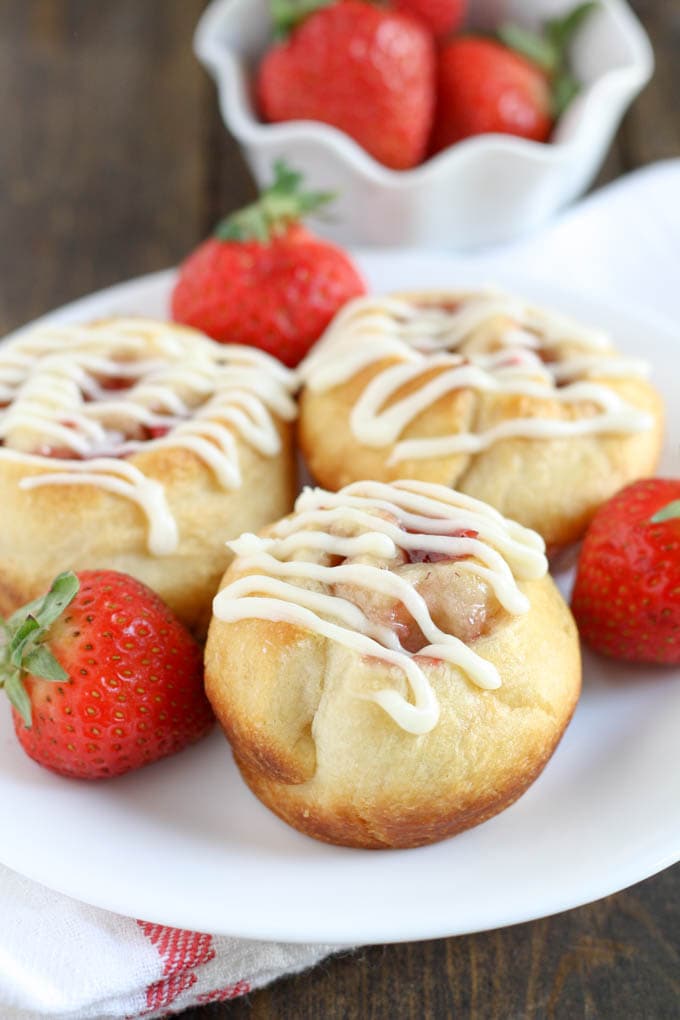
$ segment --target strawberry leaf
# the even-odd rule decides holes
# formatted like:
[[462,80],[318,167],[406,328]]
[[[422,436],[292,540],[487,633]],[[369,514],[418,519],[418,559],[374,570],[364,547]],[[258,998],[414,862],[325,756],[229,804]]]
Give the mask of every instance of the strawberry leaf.
[[540,34],[513,23],[503,24],[497,34],[505,45],[533,63],[549,77],[551,91],[551,112],[554,118],[559,118],[581,88],[580,83],[571,71],[569,65],[569,48],[577,31],[592,12],[599,5],[593,0],[589,0],[575,7],[564,16],[546,21]]
[[576,78],[568,71],[564,71],[556,76],[552,84],[551,97],[551,111],[554,118],[560,117],[580,90],[580,84]]
[[23,660],[22,666],[26,673],[52,682],[63,682],[69,678],[69,674],[61,665],[52,653],[46,646],[41,644],[28,653]]
[[289,167],[282,159],[274,163],[274,179],[271,185],[263,191],[257,201],[229,216],[218,225],[215,234],[220,240],[241,242],[252,241],[267,243],[272,237],[282,233],[309,213],[333,200],[335,195],[329,192],[303,191],[303,175]]
[[23,621],[27,616],[32,615],[42,606],[45,596],[42,595],[16,610],[6,621],[6,626],[11,630]]
[[650,519],[651,523],[656,523],[663,522],[668,520],[680,518],[680,499],[676,499],[655,513]]
[[23,676],[29,674],[49,681],[62,682],[69,677],[43,641],[47,636],[50,627],[74,598],[81,585],[75,573],[69,571],[61,574],[55,579],[46,595],[34,600],[14,613],[3,625],[3,640],[0,644],[0,685],[29,728],[31,724],[31,710],[30,697],[23,684]]
[[584,22],[598,5],[594,0],[588,0],[588,2],[580,3],[563,17],[548,20],[545,24],[545,30],[547,38],[564,60],[566,49],[571,43],[575,34]]
[[548,74],[554,73],[559,63],[559,52],[549,39],[514,23],[507,23],[500,26],[497,34],[501,41],[508,47],[538,66]]
[[6,679],[4,683],[4,689],[11,703],[23,720],[26,727],[31,729],[32,723],[32,712],[30,699],[21,680],[19,672],[17,671],[10,674]]
[[12,665],[21,667],[27,645],[43,637],[48,629],[72,600],[79,589],[79,582],[74,572],[65,572],[58,576],[45,596],[14,614],[10,622],[14,624],[9,645],[9,654]]
[[15,667],[20,667],[24,650],[27,643],[36,631],[40,630],[40,625],[33,616],[29,616],[18,628],[13,635],[9,645],[10,661]]
[[61,574],[54,580],[40,607],[31,614],[43,629],[48,628],[61,614],[70,603],[78,592],[80,584],[74,572],[70,571]]
[[238,241],[255,240],[265,244],[269,238],[269,231],[265,216],[263,211],[258,203],[253,203],[234,214],[220,223],[215,232],[218,239],[226,241]]
[[46,595],[42,595],[16,610],[9,618],[5,625],[13,629],[19,623],[29,616],[33,616],[43,627],[49,626],[72,600],[79,589],[79,581],[74,572],[70,571],[61,574],[54,580],[49,591]]

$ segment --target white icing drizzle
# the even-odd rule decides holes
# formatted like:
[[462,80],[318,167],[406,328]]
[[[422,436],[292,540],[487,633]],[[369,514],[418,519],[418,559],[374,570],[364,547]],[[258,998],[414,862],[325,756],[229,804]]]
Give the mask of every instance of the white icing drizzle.
[[[394,446],[388,462],[482,451],[499,440],[513,437],[552,438],[639,432],[653,428],[653,417],[631,406],[610,387],[594,379],[645,376],[648,370],[645,362],[616,356],[604,334],[576,323],[566,317],[534,307],[515,297],[491,291],[453,296],[451,310],[404,298],[359,298],[344,307],[300,369],[300,376],[311,391],[323,392],[348,381],[365,368],[387,359],[392,362],[371,378],[352,409],[350,424],[354,436],[368,447]],[[443,396],[463,389],[502,396],[523,396],[571,406],[584,402],[597,410],[570,419],[516,416],[486,430],[399,441],[405,429],[424,411]],[[409,384],[412,391],[405,397],[394,399],[401,388]],[[538,355],[541,350],[549,355],[545,362]]]
[[[507,519],[486,504],[442,486],[412,481],[398,481],[391,485],[375,482],[357,482],[335,493],[308,488],[297,498],[295,514],[276,524],[267,538],[246,534],[227,544],[236,555],[235,570],[242,574],[215,596],[213,608],[216,618],[228,622],[255,618],[292,624],[348,647],[361,655],[375,656],[404,672],[412,694],[412,702],[391,688],[363,696],[377,702],[400,727],[412,734],[426,734],[437,724],[440,707],[421,664],[423,657],[446,661],[461,669],[475,685],[489,690],[499,687],[502,681],[495,667],[458,638],[436,627],[424,598],[405,578],[388,568],[399,550],[427,551],[456,562],[456,570],[472,573],[486,581],[507,613],[525,614],[531,606],[516,581],[542,578],[548,569],[541,536]],[[427,644],[415,655],[402,648],[396,628],[369,618],[360,605],[351,601],[351,591],[387,597],[402,604],[420,629]],[[345,561],[332,565],[333,556]],[[366,556],[378,562],[361,562]]]
[[94,485],[134,501],[149,519],[148,549],[155,555],[170,554],[178,545],[178,532],[160,482],[147,477],[131,460],[138,451],[162,448],[184,448],[192,451],[213,473],[219,485],[229,490],[241,485],[237,440],[245,442],[264,456],[276,457],[281,447],[276,421],[294,419],[296,375],[264,352],[240,345],[220,345],[194,330],[146,319],[122,318],[85,325],[45,326],[24,333],[0,346],[0,406],[0,455],[35,468],[35,473],[21,481],[20,488],[31,489],[47,485]]
[[[12,450],[2,450],[2,455],[9,459],[35,465],[37,474],[22,479],[19,483],[20,489],[29,490],[48,485],[95,485],[100,488],[131,500],[137,504],[145,514],[149,525],[148,548],[153,555],[168,555],[176,549],[179,537],[176,523],[167,503],[164,488],[158,481],[148,478],[132,464],[124,460],[104,459],[87,461],[63,460],[25,455]],[[46,461],[52,468],[45,471]]]

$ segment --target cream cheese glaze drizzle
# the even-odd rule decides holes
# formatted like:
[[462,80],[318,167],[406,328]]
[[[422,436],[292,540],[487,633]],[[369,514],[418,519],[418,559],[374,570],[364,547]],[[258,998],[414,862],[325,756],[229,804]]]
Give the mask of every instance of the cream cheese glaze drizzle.
[[[501,439],[515,437],[551,438],[646,431],[654,426],[652,417],[634,407],[598,379],[642,376],[648,372],[644,362],[615,355],[605,335],[555,313],[538,309],[515,297],[491,291],[458,296],[450,309],[400,297],[358,298],[343,309],[301,368],[299,374],[311,391],[323,392],[348,381],[362,370],[389,358],[390,363],[370,379],[351,411],[350,426],[355,437],[369,447],[393,446],[388,462],[465,453],[477,453]],[[565,405],[592,404],[596,412],[567,419],[536,416],[508,418],[495,426],[478,431],[400,441],[402,433],[419,415],[444,395],[466,388],[481,394],[526,396]],[[395,399],[399,391],[409,384],[410,395]]]
[[[401,480],[390,485],[376,482],[357,482],[335,493],[308,488],[297,498],[295,514],[272,527],[268,538],[247,534],[227,544],[237,556],[234,567],[239,576],[214,597],[214,617],[226,622],[255,618],[292,624],[350,648],[361,655],[376,657],[405,673],[413,701],[391,688],[363,696],[376,701],[401,728],[416,735],[428,732],[438,723],[439,705],[423,668],[423,658],[445,661],[461,669],[473,684],[486,689],[498,688],[502,681],[495,667],[458,638],[436,627],[424,598],[406,579],[388,568],[398,551],[420,550],[456,562],[456,570],[483,578],[508,614],[527,613],[531,604],[516,582],[543,577],[548,569],[541,536],[507,519],[486,504],[440,485]],[[402,604],[428,643],[414,655],[402,646],[397,629],[369,617],[360,603],[362,594],[384,596]]]
[[213,473],[219,485],[229,490],[241,484],[237,442],[245,442],[267,458],[278,455],[281,445],[275,419],[290,421],[295,417],[295,374],[262,351],[238,345],[219,345],[196,331],[147,319],[123,318],[85,325],[37,327],[0,346],[0,458],[9,458],[36,470],[18,484],[25,490],[47,485],[94,485],[134,501],[148,518],[148,548],[156,555],[170,554],[178,545],[177,528],[160,482],[146,476],[131,459],[139,451],[166,447],[190,449]]

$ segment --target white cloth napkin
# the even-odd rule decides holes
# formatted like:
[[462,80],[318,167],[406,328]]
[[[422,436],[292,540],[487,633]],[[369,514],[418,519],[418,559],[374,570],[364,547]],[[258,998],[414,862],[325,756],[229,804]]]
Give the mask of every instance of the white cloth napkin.
[[[202,1004],[227,1000],[262,986],[283,975],[309,968],[338,947],[268,943],[184,931],[117,915],[79,903],[0,867],[0,1019],[31,1020],[41,1017],[63,1020],[110,1020],[143,1016],[152,1019]],[[580,203],[548,229],[524,241],[473,258],[452,256],[452,279],[457,264],[476,265],[491,279],[496,268],[507,266],[536,278],[555,281],[608,299],[640,302],[665,317],[680,321],[680,159],[652,166],[623,178]]]
[[534,279],[552,282],[597,298],[641,305],[658,316],[677,323],[680,318],[680,158],[653,164],[623,177],[588,197],[566,213],[551,227],[524,241],[497,249],[489,256],[480,258],[480,264],[510,268],[517,274],[525,272]]
[[280,976],[306,969],[338,948],[333,946],[267,943],[192,932],[128,918],[80,903],[0,867],[0,1017],[4,1020],[36,1020],[43,1017],[64,1020],[109,1020],[138,1017],[157,1018],[198,1005],[228,1000],[266,984]]

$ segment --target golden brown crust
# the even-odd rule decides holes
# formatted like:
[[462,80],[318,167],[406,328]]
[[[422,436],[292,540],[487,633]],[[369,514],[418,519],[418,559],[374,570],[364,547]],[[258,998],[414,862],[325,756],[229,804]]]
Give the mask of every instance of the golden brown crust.
[[[435,458],[402,460],[395,464],[388,463],[395,444],[379,448],[367,447],[356,439],[350,427],[350,415],[359,397],[373,377],[394,362],[385,359],[359,372],[345,384],[318,394],[306,388],[301,391],[298,425],[298,443],[312,475],[322,486],[335,491],[352,482],[366,478],[387,482],[407,478],[452,486],[470,463],[470,456],[458,454]],[[437,400],[403,431],[402,439],[433,437],[454,433],[470,428],[474,421],[476,401],[474,392],[466,388]],[[387,405],[408,395],[415,383],[400,389]],[[446,370],[440,369],[432,372],[433,377]]]
[[[629,482],[654,473],[662,448],[664,411],[661,397],[651,384],[640,378],[592,378],[617,393],[636,408],[651,414],[655,424],[651,430],[634,434],[576,436],[562,439],[515,438],[503,440],[472,456],[460,454],[389,462],[395,444],[377,448],[367,447],[355,437],[350,426],[351,411],[370,380],[392,362],[386,359],[363,370],[345,383],[323,392],[301,391],[298,442],[313,478],[322,486],[334,490],[364,478],[387,482],[403,477],[447,485],[489,503],[506,515],[540,532],[551,549],[562,546],[580,537],[598,506]],[[478,393],[464,388],[441,398],[424,410],[402,433],[400,440],[457,434],[471,429],[478,432],[513,416],[567,419],[592,415],[593,407],[522,397]],[[427,304],[445,304],[464,295],[435,292],[397,295]],[[407,386],[394,395],[393,401],[408,394]]]
[[365,817],[340,805],[331,816],[288,800],[281,802],[280,785],[235,756],[236,763],[245,781],[254,794],[271,810],[289,825],[310,836],[323,842],[362,849],[404,849],[427,845],[451,837],[486,821],[512,805],[538,777],[550,758],[551,751],[542,762],[538,761],[516,782],[509,781],[506,788],[495,791],[487,800],[472,801],[469,805],[457,804],[451,814],[442,813],[440,804],[423,806],[420,810],[400,810],[388,805],[375,808],[370,817]]
[[[425,667],[441,709],[440,720],[431,732],[418,737],[405,732],[378,706],[360,695],[389,685],[407,693],[402,675],[384,664],[291,625],[256,619],[230,623],[212,619],[206,651],[206,690],[229,740],[244,778],[256,795],[286,822],[318,839],[350,846],[371,848],[416,846],[442,839],[483,821],[512,804],[537,777],[555,749],[574,710],[580,690],[580,654],[575,626],[568,609],[548,577],[520,585],[531,601],[530,612],[513,618],[505,614],[471,647],[498,667],[503,685],[496,691],[478,689],[455,667],[441,662]],[[229,583],[237,576],[232,566],[224,580]]]
[[[655,426],[649,431],[632,434],[587,436],[548,440],[514,439],[497,443],[474,460],[467,470],[456,482],[457,489],[497,506],[503,513],[540,532],[550,547],[561,547],[579,538],[599,506],[629,482],[653,473],[657,465],[662,447],[664,410],[660,395],[649,383],[640,379],[599,379],[633,406],[652,415]],[[487,405],[481,412],[489,425],[497,412]],[[569,407],[558,406],[566,418],[570,411]]]
[[186,624],[199,633],[205,633],[210,616],[211,601],[231,556],[223,543],[246,530],[255,530],[290,510],[295,496],[296,478],[291,425],[279,422],[282,450],[275,458],[264,457],[235,435],[242,478],[242,487],[230,491],[220,487],[211,471],[190,449],[161,447],[139,452],[126,460],[164,485],[168,504],[178,526],[180,539],[175,553],[157,557],[148,551],[149,521],[140,507],[130,499],[94,485],[49,485],[21,490],[20,480],[55,470],[47,457],[42,467],[0,456],[0,497],[3,521],[0,530],[0,615],[5,615],[45,590],[55,575],[65,569],[111,568],[132,574],[157,591]]

